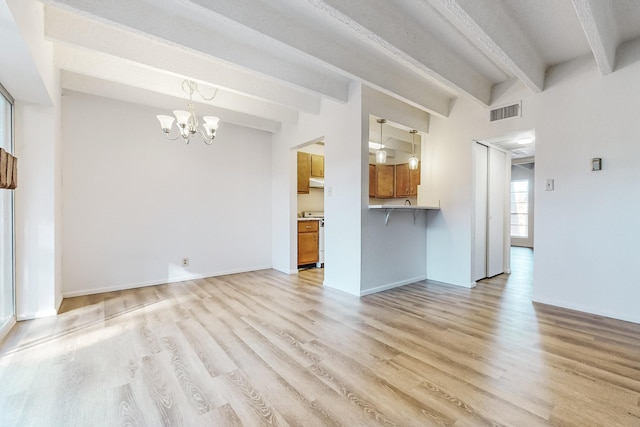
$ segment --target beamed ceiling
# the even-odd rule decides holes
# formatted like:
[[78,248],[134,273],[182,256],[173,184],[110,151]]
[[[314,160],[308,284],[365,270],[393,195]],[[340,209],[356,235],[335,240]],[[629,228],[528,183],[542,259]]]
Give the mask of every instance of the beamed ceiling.
[[218,89],[218,95],[206,107],[227,122],[273,132],[284,123],[295,123],[300,112],[318,114],[322,97],[346,102],[351,81],[360,81],[430,113],[446,118],[455,99],[463,96],[487,108],[503,86],[518,84],[535,94],[544,90],[547,70],[554,65],[590,59],[603,75],[616,71],[616,65],[638,60],[640,45],[640,1],[634,0],[182,0],[45,0],[45,36],[53,42],[56,65],[62,69],[62,88],[155,106],[162,110],[178,108],[185,95],[180,88],[184,78],[198,82],[206,96]]

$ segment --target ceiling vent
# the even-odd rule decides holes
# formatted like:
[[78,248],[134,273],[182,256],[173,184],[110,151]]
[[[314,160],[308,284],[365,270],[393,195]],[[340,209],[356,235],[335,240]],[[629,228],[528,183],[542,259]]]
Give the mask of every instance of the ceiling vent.
[[492,122],[512,118],[521,117],[521,102],[514,104],[497,108],[490,110],[490,122]]

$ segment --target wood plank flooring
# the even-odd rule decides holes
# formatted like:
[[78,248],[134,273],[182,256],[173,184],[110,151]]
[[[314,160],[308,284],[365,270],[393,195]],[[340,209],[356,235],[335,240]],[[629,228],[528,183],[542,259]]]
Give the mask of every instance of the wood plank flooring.
[[640,426],[640,325],[531,303],[531,250],[515,248],[512,253],[512,273],[483,281],[474,290],[421,282],[359,299],[321,286],[323,270],[313,269],[291,276],[268,270],[76,298],[66,299],[59,316],[19,323],[0,347],[0,426],[367,426],[371,425],[408,426]]

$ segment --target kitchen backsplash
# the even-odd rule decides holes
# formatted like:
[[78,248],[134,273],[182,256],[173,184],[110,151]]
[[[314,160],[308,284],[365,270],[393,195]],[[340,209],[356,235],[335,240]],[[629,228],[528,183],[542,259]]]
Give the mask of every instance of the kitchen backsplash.
[[309,194],[297,194],[297,212],[310,211],[324,211],[324,188],[310,188]]

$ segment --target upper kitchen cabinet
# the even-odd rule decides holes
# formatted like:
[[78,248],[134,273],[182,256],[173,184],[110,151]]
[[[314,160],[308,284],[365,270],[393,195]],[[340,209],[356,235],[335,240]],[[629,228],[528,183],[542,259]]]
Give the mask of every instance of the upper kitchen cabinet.
[[324,156],[320,155],[313,154],[309,157],[311,157],[311,177],[324,177]]
[[309,194],[309,180],[311,176],[311,155],[308,153],[298,151],[297,154],[297,192],[300,194]]
[[369,197],[371,198],[375,198],[376,194],[376,166],[372,164],[369,164]]
[[311,177],[316,178],[324,178],[324,156],[316,154],[312,154],[299,151],[297,154],[297,180],[298,178],[297,186],[298,194],[309,194],[310,182],[309,180]]
[[376,198],[390,198],[394,197],[394,185],[395,165],[375,165],[376,177],[375,181],[376,185]]
[[417,188],[420,183],[420,164],[416,170],[409,169],[409,165],[407,163],[395,165],[395,197],[413,197],[417,196]]

